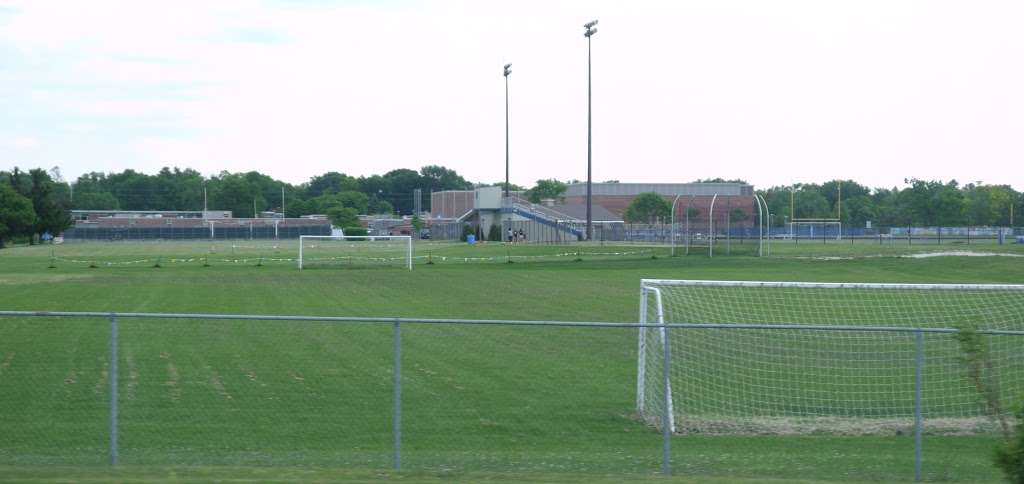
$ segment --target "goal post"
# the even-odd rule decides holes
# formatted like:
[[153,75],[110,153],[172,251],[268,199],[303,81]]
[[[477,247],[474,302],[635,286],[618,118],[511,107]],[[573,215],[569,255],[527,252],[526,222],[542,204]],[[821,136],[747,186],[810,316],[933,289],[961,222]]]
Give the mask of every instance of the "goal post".
[[822,234],[820,238],[827,238],[828,227],[836,227],[836,240],[842,240],[842,222],[838,219],[791,219],[790,224],[790,237],[794,240],[798,239],[800,235],[795,228],[805,226],[809,227],[809,234],[806,238],[818,238],[813,232],[815,227],[821,227]]
[[299,239],[299,246],[297,264],[300,270],[314,266],[387,266],[400,267],[412,270],[413,253],[411,236],[327,236],[301,235]]
[[649,424],[676,433],[729,434],[902,434],[922,427],[931,433],[960,434],[998,432],[1007,425],[1012,409],[1024,399],[1024,285],[972,284],[887,284],[645,280],[641,282],[636,403],[638,415]]

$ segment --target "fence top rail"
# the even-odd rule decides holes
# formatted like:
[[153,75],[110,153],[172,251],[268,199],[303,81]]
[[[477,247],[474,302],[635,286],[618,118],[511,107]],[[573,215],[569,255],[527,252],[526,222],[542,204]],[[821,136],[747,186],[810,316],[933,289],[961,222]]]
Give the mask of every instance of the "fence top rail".
[[785,288],[864,289],[919,290],[988,290],[1011,291],[1024,291],[1024,285],[1016,284],[919,284],[897,283],[842,283],[808,282],[758,281],[689,280],[688,280],[641,279],[641,287],[658,286],[691,286],[724,287],[767,288]]
[[[885,326],[808,324],[759,324],[737,323],[665,323],[570,321],[535,320],[497,320],[441,318],[367,317],[302,316],[280,315],[252,315],[230,314],[111,312],[91,311],[80,312],[72,311],[28,311],[0,310],[0,317],[55,317],[143,319],[234,320],[350,323],[380,323],[486,325],[624,328],[712,329],[735,330],[793,330],[827,332],[859,332],[938,333],[949,334],[959,332],[954,328],[902,327]],[[977,329],[980,334],[1024,336],[1024,331]]]

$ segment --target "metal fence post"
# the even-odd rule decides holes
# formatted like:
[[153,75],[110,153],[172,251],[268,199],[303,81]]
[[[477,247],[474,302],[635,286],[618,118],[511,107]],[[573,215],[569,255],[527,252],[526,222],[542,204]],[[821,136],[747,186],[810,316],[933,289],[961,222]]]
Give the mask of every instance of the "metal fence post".
[[393,466],[396,471],[401,469],[401,323],[397,319],[393,324],[394,332],[394,389],[393,432],[394,445]]
[[109,376],[110,385],[109,422],[109,451],[110,465],[114,466],[118,465],[118,445],[117,440],[118,420],[118,331],[117,318],[115,314],[111,314],[110,319],[110,347],[109,351],[110,355]]
[[924,333],[919,330],[915,332],[915,379],[914,412],[915,425],[914,432],[915,454],[915,481],[921,481],[922,465],[922,437],[923,429],[922,398],[923,382],[922,377],[924,361]]
[[658,321],[663,325],[662,330],[664,331],[663,344],[663,374],[664,410],[664,414],[662,423],[663,443],[663,452],[662,473],[665,475],[671,475],[670,458],[670,444],[673,422],[671,399],[670,374],[671,363],[670,358],[669,329],[663,321]]

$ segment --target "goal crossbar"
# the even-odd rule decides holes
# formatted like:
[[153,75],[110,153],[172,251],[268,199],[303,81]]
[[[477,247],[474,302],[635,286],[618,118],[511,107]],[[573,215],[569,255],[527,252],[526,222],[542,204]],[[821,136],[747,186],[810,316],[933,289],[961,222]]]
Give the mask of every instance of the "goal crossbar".
[[845,283],[811,282],[752,281],[700,280],[691,280],[641,279],[641,286],[685,286],[767,288],[808,288],[841,289],[845,288],[876,289],[959,290],[1013,290],[1024,291],[1024,284],[935,284],[919,283],[915,284],[899,283]]
[[352,242],[363,241],[367,242],[384,241],[395,241],[404,242],[404,252],[403,257],[405,261],[404,265],[408,270],[412,270],[413,251],[412,248],[412,236],[330,236],[308,235],[299,236],[298,269],[302,270],[304,265],[304,242],[308,240],[324,240],[344,242]]

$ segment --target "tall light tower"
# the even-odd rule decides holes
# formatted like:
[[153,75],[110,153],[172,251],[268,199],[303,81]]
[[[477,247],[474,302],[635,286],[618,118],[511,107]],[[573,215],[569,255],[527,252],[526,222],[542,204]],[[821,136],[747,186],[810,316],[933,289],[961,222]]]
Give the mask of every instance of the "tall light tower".
[[598,31],[595,27],[599,22],[595,20],[585,24],[585,36],[588,42],[588,160],[586,216],[586,237],[588,241],[592,239],[592,160],[591,109],[591,37]]
[[504,195],[507,200],[509,196],[510,187],[509,182],[509,101],[508,78],[511,73],[511,64],[506,64],[504,67],[504,73],[506,92],[505,91],[506,111],[505,122],[506,140],[506,175],[505,180]]
[[512,219],[509,177],[509,94],[508,87],[509,77],[511,73],[511,63],[504,65],[503,75],[505,80],[506,94],[505,98],[506,104],[506,114],[505,118],[506,124],[506,171],[504,191],[504,198],[502,206],[502,211],[508,208],[509,212],[505,218],[509,221],[507,227],[503,224],[501,232],[501,240],[506,240],[506,232],[511,229]]

